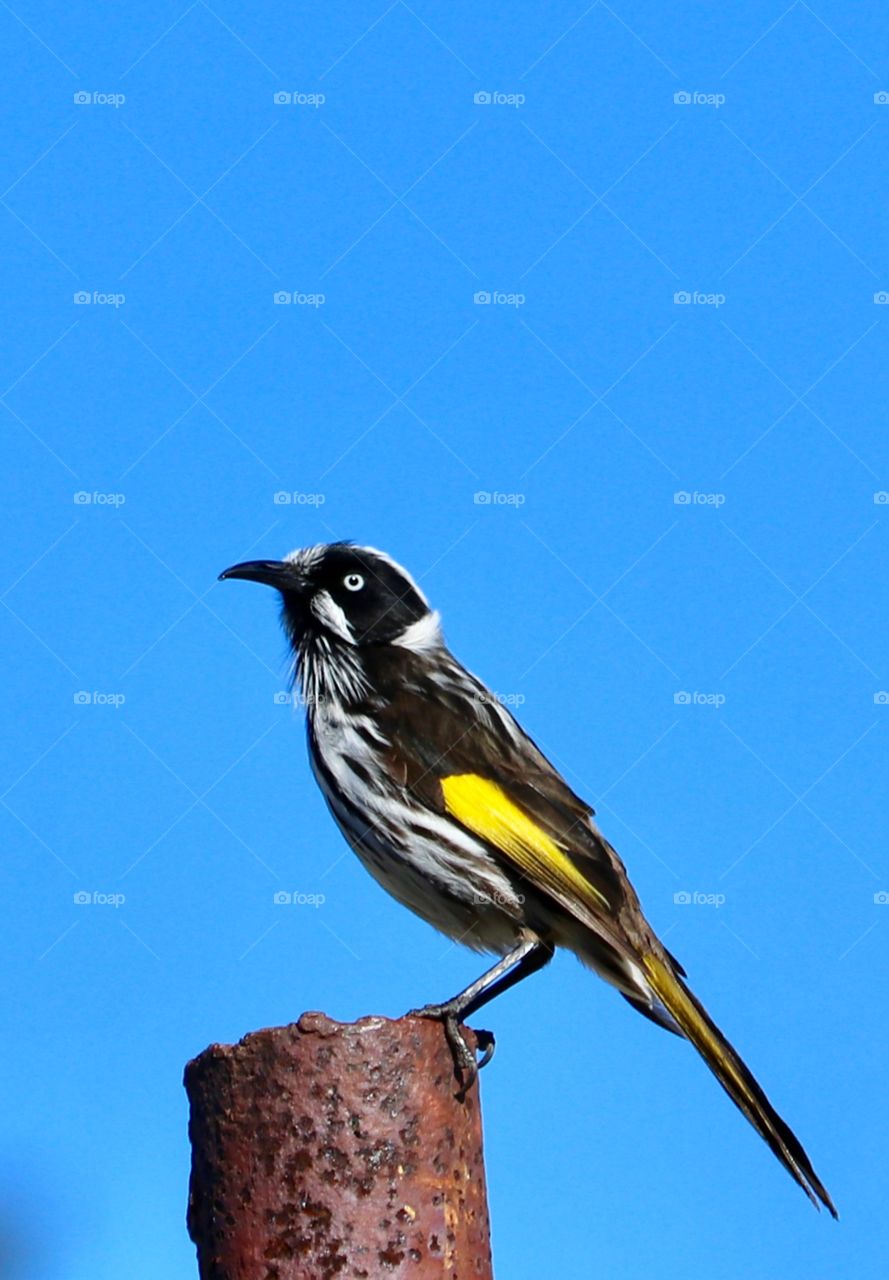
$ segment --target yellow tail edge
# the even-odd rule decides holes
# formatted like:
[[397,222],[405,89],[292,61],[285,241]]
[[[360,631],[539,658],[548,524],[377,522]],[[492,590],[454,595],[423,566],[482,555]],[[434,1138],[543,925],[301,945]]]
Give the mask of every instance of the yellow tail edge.
[[751,1072],[693,994],[665,960],[653,954],[640,957],[652,989],[673,1018],[684,1035],[695,1047],[728,1094],[816,1207],[823,1204],[836,1220],[838,1214],[829,1194],[817,1175],[802,1145],[771,1104]]

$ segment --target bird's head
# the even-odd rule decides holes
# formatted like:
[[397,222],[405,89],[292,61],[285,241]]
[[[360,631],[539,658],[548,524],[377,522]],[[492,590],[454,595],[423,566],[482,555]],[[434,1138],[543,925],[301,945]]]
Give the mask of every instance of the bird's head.
[[423,648],[440,641],[438,617],[409,573],[384,553],[372,548],[340,542],[294,551],[280,561],[259,560],[237,564],[225,570],[219,579],[243,579],[271,585],[282,594],[282,619],[296,650],[304,650],[317,640],[326,642],[325,648],[347,646],[354,649],[391,644],[412,648]]

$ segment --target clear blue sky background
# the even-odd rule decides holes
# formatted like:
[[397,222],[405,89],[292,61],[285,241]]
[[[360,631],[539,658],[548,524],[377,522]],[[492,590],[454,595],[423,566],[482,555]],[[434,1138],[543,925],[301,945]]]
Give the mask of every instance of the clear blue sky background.
[[[386,548],[419,575],[460,658],[516,703],[523,722],[595,808],[628,865],[650,917],[805,1144],[843,1213],[840,1225],[817,1216],[686,1046],[651,1026],[567,956],[492,1008],[499,1049],[482,1086],[496,1261],[501,1278],[875,1277],[885,1273],[888,861],[886,849],[887,635],[887,377],[887,167],[889,27],[884,5],[756,1],[722,13],[709,4],[565,3],[514,8],[424,2],[258,7],[236,2],[50,6],[19,0],[3,7],[3,429],[8,451],[3,572],[7,731],[2,742],[5,1028],[1,1235],[10,1273],[33,1280],[188,1279],[196,1270],[184,1223],[189,1158],[182,1065],[204,1047],[318,1007],[343,1020],[445,997],[477,975],[479,963],[387,900],[344,847],[308,774],[299,715],[275,699],[287,680],[273,594],[214,579],[228,563],[345,536]],[[324,896],[323,906],[275,906],[276,891]]]

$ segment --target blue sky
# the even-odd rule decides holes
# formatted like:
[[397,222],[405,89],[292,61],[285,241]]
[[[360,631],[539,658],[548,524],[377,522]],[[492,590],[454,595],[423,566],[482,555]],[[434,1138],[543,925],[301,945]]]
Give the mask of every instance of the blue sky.
[[[381,0],[342,7],[194,3],[42,6],[14,0],[0,15],[8,51],[0,219],[4,243],[2,418],[7,449],[2,625],[11,715],[2,745],[6,1016],[0,1243],[12,1273],[38,1280],[195,1275],[184,1222],[189,1158],[182,1065],[203,1047],[317,1008],[343,1020],[445,997],[478,975],[478,961],[407,914],[369,880],[332,827],[306,766],[300,715],[282,701],[287,658],[271,592],[215,580],[231,562],[346,536],[385,548],[422,579],[458,655],[510,701],[621,850],[650,918],[805,1145],[843,1214],[839,1226],[817,1216],[686,1046],[655,1029],[567,956],[491,1007],[499,1054],[482,1082],[495,1256],[500,1277],[878,1276],[885,1269],[888,857],[885,853],[887,497],[887,19],[883,5],[757,1],[727,12],[703,4],[563,3],[516,9]],[[316,898],[316,905],[275,905],[277,891]]]

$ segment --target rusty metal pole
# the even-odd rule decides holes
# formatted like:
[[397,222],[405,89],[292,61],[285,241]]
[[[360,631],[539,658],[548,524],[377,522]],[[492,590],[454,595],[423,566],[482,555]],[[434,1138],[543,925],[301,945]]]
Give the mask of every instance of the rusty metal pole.
[[197,1247],[200,1280],[342,1280],[409,1277],[413,1280],[493,1280],[477,1083],[459,1102],[452,1057],[440,1023],[416,1017],[392,1021],[377,1016],[342,1025],[319,1013],[306,1013],[295,1024],[251,1033],[236,1045],[212,1045],[186,1066],[185,1083],[191,1107],[189,1132],[193,1150],[187,1228]]

